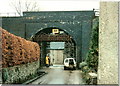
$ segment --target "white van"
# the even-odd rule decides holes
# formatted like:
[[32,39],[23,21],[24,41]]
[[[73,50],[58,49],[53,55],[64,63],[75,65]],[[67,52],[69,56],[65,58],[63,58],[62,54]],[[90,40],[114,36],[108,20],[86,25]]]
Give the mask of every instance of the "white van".
[[65,59],[64,60],[64,70],[66,70],[68,68],[72,69],[76,69],[76,62],[74,58],[67,58]]

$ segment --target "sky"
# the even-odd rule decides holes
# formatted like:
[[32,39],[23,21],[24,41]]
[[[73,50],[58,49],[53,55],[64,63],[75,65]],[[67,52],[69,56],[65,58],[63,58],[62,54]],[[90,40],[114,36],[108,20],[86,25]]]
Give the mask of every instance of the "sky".
[[[40,9],[40,11],[74,11],[89,10],[93,10],[93,8],[95,9],[99,9],[99,1],[97,0],[36,0],[37,3]],[[13,2],[19,1],[17,0],[0,0],[0,15],[5,15],[7,13],[11,13],[11,14],[16,12],[16,11],[11,4],[11,2],[15,1]],[[32,2],[34,0],[28,0]]]

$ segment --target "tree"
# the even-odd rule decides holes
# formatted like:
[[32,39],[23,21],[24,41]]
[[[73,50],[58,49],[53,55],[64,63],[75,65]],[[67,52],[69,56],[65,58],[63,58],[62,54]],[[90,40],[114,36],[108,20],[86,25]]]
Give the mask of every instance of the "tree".
[[39,11],[39,7],[36,1],[34,0],[35,1],[27,0],[12,0],[12,2],[10,4],[16,11],[18,14],[18,15],[22,16],[22,12],[25,11]]

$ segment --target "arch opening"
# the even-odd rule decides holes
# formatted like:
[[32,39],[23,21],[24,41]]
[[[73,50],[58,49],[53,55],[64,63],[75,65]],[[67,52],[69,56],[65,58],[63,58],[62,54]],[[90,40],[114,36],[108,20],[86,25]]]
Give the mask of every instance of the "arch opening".
[[36,33],[32,39],[32,41],[37,42],[40,46],[40,59],[41,57],[40,61],[40,65],[43,66],[44,66],[46,62],[45,61],[46,56],[49,56],[50,58],[50,65],[59,64],[63,64],[65,58],[75,58],[76,60],[76,44],[72,36],[71,36],[65,31],[59,28],[53,27],[49,28],[46,28]]

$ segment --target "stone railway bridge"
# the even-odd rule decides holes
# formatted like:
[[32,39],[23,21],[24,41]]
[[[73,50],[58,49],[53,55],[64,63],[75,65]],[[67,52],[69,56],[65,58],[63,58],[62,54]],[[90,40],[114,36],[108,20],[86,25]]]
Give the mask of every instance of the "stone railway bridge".
[[[45,51],[45,42],[50,42],[54,41],[65,42],[66,44],[69,42],[74,45],[74,52],[71,53],[74,53],[74,56],[72,57],[76,58],[78,65],[81,61],[85,60],[86,54],[88,53],[90,40],[91,36],[91,29],[93,24],[93,20],[95,17],[95,13],[92,9],[91,11],[56,11],[50,12],[52,11],[32,12],[25,12],[24,11],[23,16],[19,17],[3,17],[0,19],[2,23],[2,27],[11,33],[15,34],[16,35],[39,43],[41,48],[41,59],[45,60],[44,59],[46,55],[46,53],[42,51]],[[64,35],[50,36],[51,30],[53,29],[58,29],[61,31],[65,32],[65,34]],[[71,45],[67,46],[70,47],[70,46]],[[44,65],[44,62],[43,63]]]
[[[18,36],[28,39],[32,38],[32,39],[40,44],[40,42],[47,41],[66,41],[66,39],[64,40],[57,40],[55,37],[54,40],[47,40],[48,36],[49,35],[47,35],[45,40],[36,39],[38,38],[36,37],[46,36],[41,33],[44,32],[45,32],[47,29],[49,33],[50,28],[51,29],[58,29],[65,32],[66,37],[71,38],[70,41],[72,38],[72,43],[74,43],[75,47],[75,59],[76,57],[78,63],[85,59],[86,55],[88,51],[90,41],[91,31],[92,25],[94,24],[93,19],[95,18],[95,14],[94,11],[61,11],[55,12],[24,12],[22,17],[4,17],[0,18],[0,22],[2,22],[1,26],[8,31]],[[118,30],[119,24],[118,19],[119,21],[119,16],[118,16],[120,12],[119,11],[120,3],[118,2],[100,2],[100,9],[99,26],[99,58],[98,63],[99,61],[98,68],[98,73],[97,78],[98,76],[97,82],[98,80],[97,84],[105,84],[118,85],[118,64],[119,66],[118,59],[118,36],[119,32]],[[26,66],[20,66],[13,68],[15,67],[4,69],[6,70],[6,74],[11,73],[7,79],[14,80],[18,79],[19,81],[19,75],[23,80],[23,76],[26,77],[25,74],[25,73],[29,74],[25,71],[32,71],[30,69],[35,67],[35,65],[32,65],[35,64],[37,69],[38,67],[38,63],[34,63],[33,64],[26,64],[28,65]],[[16,78],[12,76],[16,74]],[[61,36],[56,36],[60,39]],[[15,73],[15,71],[17,67],[17,71]],[[18,73],[20,70],[20,74]],[[46,33],[44,33],[44,34],[48,34]]]

